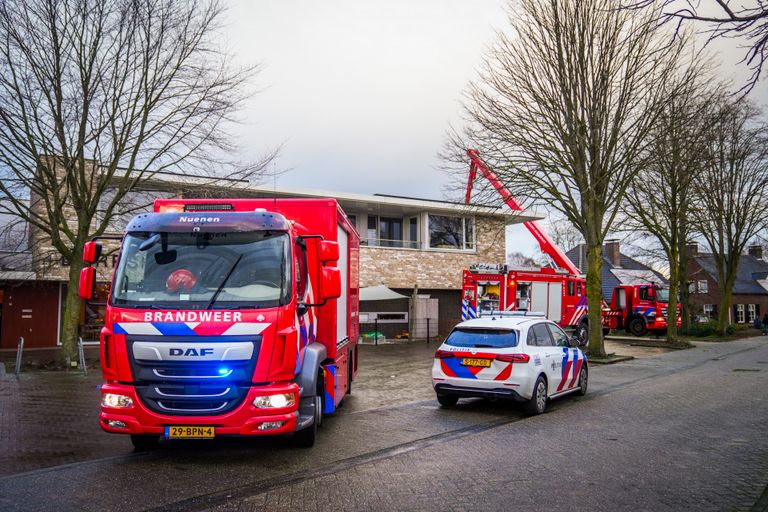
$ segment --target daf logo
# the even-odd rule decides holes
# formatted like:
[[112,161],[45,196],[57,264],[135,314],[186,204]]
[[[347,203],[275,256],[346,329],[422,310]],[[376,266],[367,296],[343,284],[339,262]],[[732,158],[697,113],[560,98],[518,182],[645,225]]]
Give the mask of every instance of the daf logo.
[[182,348],[169,348],[169,356],[197,356],[202,357],[207,356],[213,354],[214,350],[213,348],[199,348],[201,349],[191,348],[184,349]]

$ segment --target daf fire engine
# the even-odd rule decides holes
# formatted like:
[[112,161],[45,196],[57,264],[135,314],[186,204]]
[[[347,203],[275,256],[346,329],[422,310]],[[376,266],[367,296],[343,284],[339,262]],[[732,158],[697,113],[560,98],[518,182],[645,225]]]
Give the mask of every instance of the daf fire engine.
[[[102,375],[100,427],[107,432],[129,434],[136,449],[150,449],[163,437],[170,439],[292,434],[298,446],[311,446],[324,414],[333,413],[350,389],[357,370],[359,291],[359,235],[334,199],[156,200],[153,213],[137,215],[128,225],[121,244],[100,339]],[[85,245],[79,293],[86,300],[94,294],[95,264],[101,254],[101,241],[93,240]]]

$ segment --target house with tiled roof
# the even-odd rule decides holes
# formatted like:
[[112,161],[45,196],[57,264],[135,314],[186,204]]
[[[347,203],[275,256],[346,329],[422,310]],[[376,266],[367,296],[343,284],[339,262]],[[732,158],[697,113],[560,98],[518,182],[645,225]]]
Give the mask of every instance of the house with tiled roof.
[[[646,265],[622,253],[619,240],[610,240],[605,243],[603,250],[602,285],[602,297],[609,302],[615,286],[651,283],[667,285],[667,281],[662,275]],[[586,273],[587,267],[587,253],[585,244],[573,248],[566,253],[573,263],[580,269],[582,273]]]
[[[768,311],[768,263],[764,259],[762,246],[755,245],[748,248],[748,254],[740,256],[731,302],[730,319],[731,323],[751,323]],[[699,253],[696,244],[688,247],[689,259],[687,270],[687,278],[690,284],[690,298],[694,314],[706,316],[713,319],[717,317],[722,294],[717,282],[717,268],[712,254]]]

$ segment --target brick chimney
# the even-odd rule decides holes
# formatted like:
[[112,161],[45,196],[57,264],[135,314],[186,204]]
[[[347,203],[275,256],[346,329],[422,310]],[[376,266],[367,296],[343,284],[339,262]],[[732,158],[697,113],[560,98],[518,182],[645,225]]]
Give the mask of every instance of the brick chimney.
[[691,243],[686,245],[687,256],[690,257],[698,257],[699,254],[698,249],[698,244],[696,243]]
[[604,248],[604,254],[608,259],[611,264],[615,267],[621,267],[620,252],[620,244],[619,240],[614,239],[606,241]]
[[763,249],[762,245],[752,245],[748,247],[748,254],[758,259],[763,259]]

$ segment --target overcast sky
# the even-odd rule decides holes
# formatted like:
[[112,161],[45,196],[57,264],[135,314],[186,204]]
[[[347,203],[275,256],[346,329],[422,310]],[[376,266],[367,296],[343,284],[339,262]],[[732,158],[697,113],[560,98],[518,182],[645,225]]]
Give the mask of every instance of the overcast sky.
[[303,0],[239,0],[232,3],[229,32],[233,49],[240,57],[262,62],[264,68],[257,80],[266,89],[250,101],[242,130],[245,146],[254,151],[286,142],[277,166],[293,170],[278,179],[278,185],[297,186],[363,193],[384,193],[441,199],[444,176],[436,170],[437,157],[448,123],[457,119],[461,91],[473,76],[484,45],[493,40],[493,27],[504,15],[501,0],[333,0],[322,2]]
[[[232,0],[226,41],[241,61],[264,65],[256,81],[265,89],[251,100],[242,115],[245,124],[238,128],[244,147],[254,156],[280,144],[285,144],[276,167],[291,170],[277,178],[277,186],[302,187],[369,194],[380,193],[440,199],[447,178],[435,168],[440,164],[437,155],[450,122],[459,123],[461,93],[478,68],[484,46],[493,41],[495,29],[506,26],[504,0],[240,0]],[[746,68],[734,66],[740,55],[734,42],[717,46],[724,64],[722,74],[742,81],[747,75]],[[762,83],[751,97],[762,104],[767,87]]]

